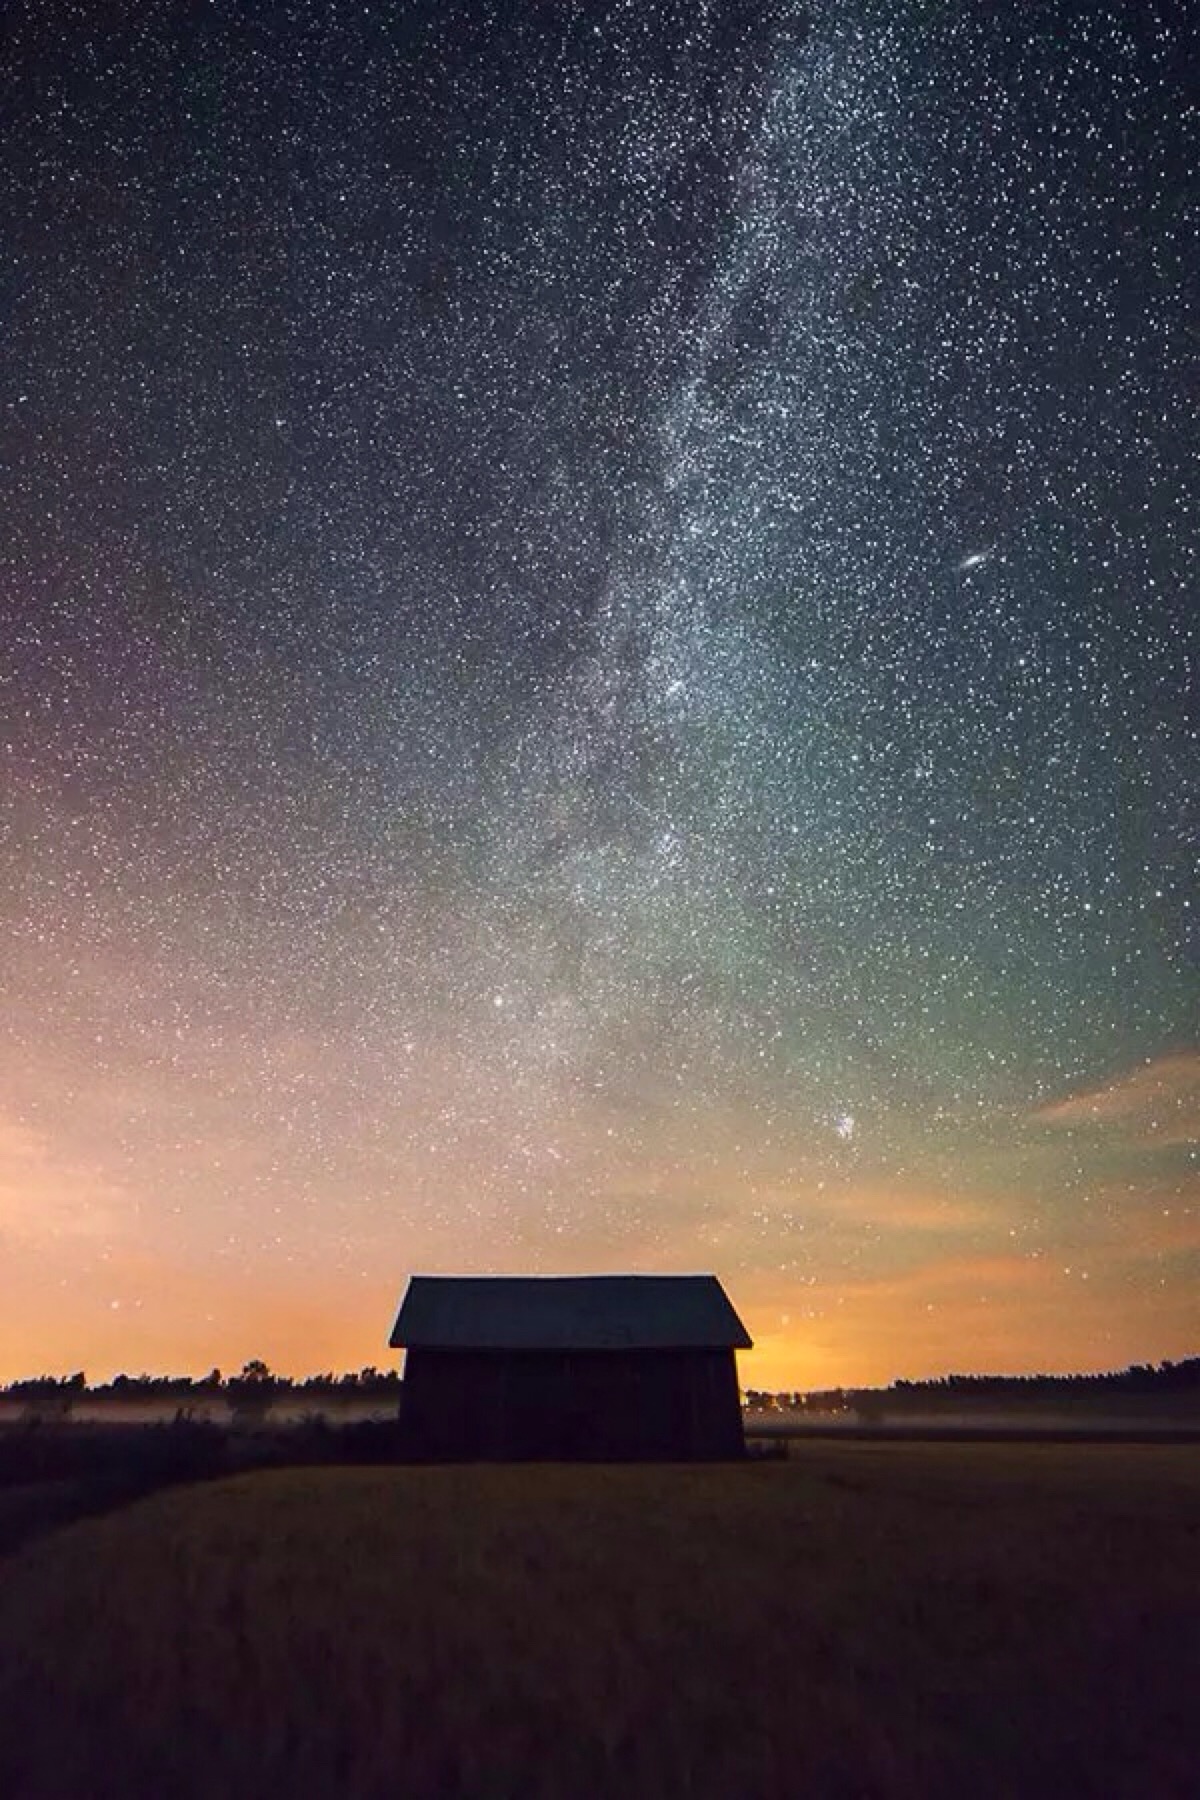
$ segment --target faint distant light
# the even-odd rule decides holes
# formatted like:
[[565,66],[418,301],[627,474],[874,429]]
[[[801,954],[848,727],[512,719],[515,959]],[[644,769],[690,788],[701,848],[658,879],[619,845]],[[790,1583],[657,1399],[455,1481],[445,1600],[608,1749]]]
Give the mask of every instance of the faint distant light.
[[959,572],[969,572],[985,564],[993,554],[993,550],[989,548],[984,550],[971,552],[961,558],[957,566]]
[[856,1127],[856,1122],[854,1116],[847,1113],[842,1113],[835,1118],[834,1129],[839,1138],[846,1142],[853,1139]]
[[492,1003],[495,1008],[499,1009],[504,1007],[505,1003],[504,996],[498,993],[493,995]]

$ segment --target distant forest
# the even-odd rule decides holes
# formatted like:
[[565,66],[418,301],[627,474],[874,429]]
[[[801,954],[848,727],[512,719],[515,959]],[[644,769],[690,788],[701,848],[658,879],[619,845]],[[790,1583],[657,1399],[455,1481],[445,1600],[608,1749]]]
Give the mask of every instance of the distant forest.
[[89,1384],[83,1371],[66,1377],[38,1376],[0,1386],[0,1398],[18,1402],[28,1411],[46,1416],[67,1416],[82,1400],[171,1405],[182,1415],[213,1401],[223,1402],[236,1413],[264,1413],[276,1400],[311,1401],[316,1412],[318,1402],[398,1399],[402,1384],[398,1369],[382,1371],[373,1366],[341,1374],[328,1372],[297,1379],[273,1373],[265,1362],[255,1359],[246,1363],[237,1375],[226,1377],[218,1367],[201,1377],[121,1373],[107,1383]]
[[773,1393],[750,1389],[745,1400],[751,1410],[797,1410],[817,1413],[950,1410],[966,1406],[1075,1406],[1153,1397],[1189,1397],[1200,1400],[1200,1360],[1199,1356],[1176,1361],[1132,1365],[1120,1370],[1099,1373],[1007,1375],[955,1374],[918,1381],[898,1380],[888,1387],[875,1389],[838,1388],[813,1392]]
[[[918,1381],[899,1380],[884,1389],[837,1388],[812,1392],[748,1390],[744,1399],[751,1410],[796,1410],[820,1413],[889,1409],[912,1411],[976,1405],[1073,1404],[1128,1397],[1200,1395],[1200,1360],[1200,1356],[1177,1361],[1135,1365],[1113,1372],[1067,1375],[1034,1374],[1021,1376],[958,1374]],[[121,1373],[108,1383],[90,1385],[82,1371],[65,1377],[37,1376],[0,1386],[0,1397],[35,1409],[66,1414],[81,1400],[153,1402],[183,1410],[219,1399],[237,1411],[263,1408],[276,1401],[381,1400],[399,1396],[403,1382],[398,1370],[369,1367],[345,1373],[324,1372],[297,1379],[273,1373],[264,1361],[248,1361],[237,1375],[225,1376],[218,1367],[201,1377]]]
[[343,1393],[350,1397],[390,1393],[402,1384],[398,1369],[382,1371],[373,1366],[346,1373],[319,1373],[298,1379],[273,1373],[265,1362],[252,1359],[237,1375],[226,1377],[218,1367],[202,1377],[142,1374],[119,1374],[107,1383],[89,1384],[82,1371],[67,1377],[37,1376],[0,1386],[0,1397],[23,1398],[32,1390],[68,1386],[80,1395],[95,1398],[159,1399],[192,1394],[200,1398],[228,1394],[247,1384],[282,1394]]

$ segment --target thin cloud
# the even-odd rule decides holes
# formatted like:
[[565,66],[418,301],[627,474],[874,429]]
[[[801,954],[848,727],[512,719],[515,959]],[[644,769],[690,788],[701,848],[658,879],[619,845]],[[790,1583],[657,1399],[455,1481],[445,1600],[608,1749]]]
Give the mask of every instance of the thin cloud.
[[1104,1085],[1072,1093],[1037,1109],[1033,1116],[1038,1123],[1055,1128],[1117,1131],[1147,1144],[1176,1145],[1200,1142],[1200,1050],[1189,1049],[1152,1058],[1118,1075]]
[[70,1239],[94,1240],[113,1236],[126,1225],[134,1202],[97,1169],[59,1153],[47,1137],[12,1116],[0,1114],[0,1239],[10,1246],[45,1247]]

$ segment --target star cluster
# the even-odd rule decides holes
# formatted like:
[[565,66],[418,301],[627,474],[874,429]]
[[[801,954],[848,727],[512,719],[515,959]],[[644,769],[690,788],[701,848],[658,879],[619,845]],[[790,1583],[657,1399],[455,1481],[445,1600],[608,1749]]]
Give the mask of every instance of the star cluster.
[[6,304],[0,713],[5,1009],[0,1051],[0,1247],[21,1291],[0,1330],[0,1370],[273,1359],[294,1368],[376,1359],[398,1285],[411,1269],[716,1268],[749,1318],[760,1381],[876,1380],[955,1367],[1084,1367],[1195,1350],[1197,1072],[1194,404],[1189,178],[1195,146],[1181,21],[1159,6],[954,9],[868,0],[515,6],[153,3],[120,17],[66,4],[19,9],[5,81]]

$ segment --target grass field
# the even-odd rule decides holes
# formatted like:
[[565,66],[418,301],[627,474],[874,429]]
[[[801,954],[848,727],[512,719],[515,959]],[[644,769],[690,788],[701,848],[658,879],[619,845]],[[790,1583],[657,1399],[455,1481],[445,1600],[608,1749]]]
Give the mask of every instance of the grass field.
[[831,1443],[793,1445],[789,1461],[710,1468],[505,1467],[294,1470],[171,1491],[45,1537],[0,1563],[0,1792],[9,1800],[318,1796],[453,1800],[817,1796],[1193,1798],[1200,1789],[1200,1448]]

